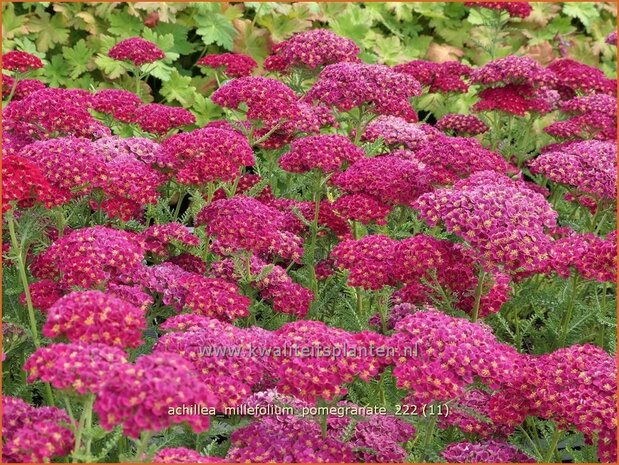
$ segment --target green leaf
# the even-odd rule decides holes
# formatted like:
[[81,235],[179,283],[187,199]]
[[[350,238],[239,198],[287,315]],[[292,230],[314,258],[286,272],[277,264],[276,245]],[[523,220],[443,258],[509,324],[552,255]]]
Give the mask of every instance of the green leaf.
[[161,95],[165,97],[166,102],[171,102],[175,100],[185,107],[191,106],[195,100],[195,96],[197,95],[197,89],[191,85],[191,76],[183,76],[175,69],[173,69],[170,76],[170,79],[163,84],[160,90]]
[[156,44],[159,48],[165,52],[166,57],[163,61],[168,63],[173,61],[180,57],[178,53],[172,51],[174,48],[174,36],[171,34],[165,34],[161,35],[156,33],[153,30],[146,28],[143,33],[143,38]]
[[3,3],[2,20],[2,36],[7,39],[11,39],[17,35],[22,35],[28,32],[25,26],[26,21],[26,17],[22,15],[15,15],[13,3]]
[[236,35],[236,30],[226,19],[223,15],[217,13],[206,16],[199,16],[195,19],[199,27],[196,31],[202,38],[204,44],[209,45],[214,43],[228,50],[232,50],[233,46],[233,42]]
[[72,79],[75,79],[88,70],[88,65],[93,55],[92,51],[86,46],[86,41],[82,39],[77,42],[73,48],[63,47],[63,56],[70,67],[71,71],[70,75]]
[[190,30],[190,28],[184,25],[175,23],[160,23],[153,29],[157,34],[165,36],[171,34],[173,37],[173,46],[170,50],[181,55],[187,55],[192,53],[197,49],[196,44],[192,43],[187,40],[187,36]]
[[222,108],[215,104],[209,99],[200,94],[196,94],[194,103],[190,110],[195,114],[198,126],[203,126],[212,120],[220,118],[223,114]]
[[37,48],[42,52],[46,52],[57,44],[65,43],[69,36],[69,29],[64,27],[65,24],[62,15],[55,15],[51,16],[47,13],[44,13],[40,16],[36,16],[31,18],[28,24],[28,31],[37,33],[36,38]]
[[53,55],[49,63],[45,68],[45,72],[44,79],[46,83],[53,87],[59,87],[65,85],[69,78],[69,70],[64,60],[61,55],[57,54]]
[[122,11],[116,11],[108,17],[110,25],[108,31],[113,34],[125,38],[136,36],[140,36],[145,26],[139,17],[131,16],[127,12],[120,10]]
[[578,2],[565,2],[562,10],[564,14],[570,17],[579,19],[584,26],[588,33],[590,31],[593,23],[601,17],[594,3]]
[[122,62],[113,59],[107,56],[108,55],[99,54],[95,60],[95,63],[98,67],[108,78],[113,79],[117,78],[126,72],[126,69]]
[[346,12],[330,20],[330,26],[335,33],[342,36],[350,38],[356,42],[365,46],[367,36],[373,23],[373,15],[368,11],[357,7],[353,8],[357,5],[349,4],[349,7]]

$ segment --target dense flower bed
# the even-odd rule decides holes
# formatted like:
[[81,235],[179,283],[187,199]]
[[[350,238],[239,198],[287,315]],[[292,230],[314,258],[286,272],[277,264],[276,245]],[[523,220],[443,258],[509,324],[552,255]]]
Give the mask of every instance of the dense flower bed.
[[[545,66],[525,55],[493,56],[485,65],[417,60],[390,66],[366,63],[354,41],[317,28],[277,43],[264,63],[239,53],[207,54],[195,64],[206,73],[216,73],[216,89],[207,97],[226,117],[200,123],[189,109],[154,100],[145,69],[167,58],[160,46],[141,37],[124,38],[109,49],[108,57],[120,63],[134,79],[129,88],[111,81],[94,90],[47,86],[30,74],[46,67],[37,56],[20,50],[4,53],[2,175],[4,301],[3,322],[3,384],[3,461],[43,461],[199,463],[222,462],[615,462],[617,423],[615,323],[617,155],[616,81],[591,66],[564,57]],[[513,2],[469,3],[498,28],[531,15],[530,4]],[[416,106],[430,95],[469,102],[466,112],[448,114]]]

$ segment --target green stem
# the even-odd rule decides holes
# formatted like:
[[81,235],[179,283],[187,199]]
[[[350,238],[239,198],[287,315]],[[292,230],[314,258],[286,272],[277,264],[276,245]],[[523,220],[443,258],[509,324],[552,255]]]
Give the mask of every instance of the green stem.
[[85,410],[86,414],[85,425],[85,430],[87,433],[85,444],[85,453],[88,460],[91,456],[92,432],[92,426],[93,406],[95,399],[95,394],[90,394],[87,399],[85,403]]
[[[83,407],[78,426],[75,437],[75,444],[74,449],[72,455],[73,459],[72,462],[74,463],[78,462],[76,456],[77,456],[81,448],[82,439],[85,427],[87,421],[92,421],[92,409],[95,397],[94,394],[91,394],[84,400]],[[90,437],[87,441],[87,448],[90,449]],[[91,430],[90,429],[91,422],[87,430]]]
[[566,341],[569,331],[569,325],[571,321],[576,298],[579,278],[577,271],[572,271],[570,283],[570,294],[565,313],[562,319],[560,328],[559,347],[563,347]]
[[314,216],[311,225],[311,239],[308,257],[308,265],[310,266],[311,276],[311,282],[312,290],[316,296],[318,293],[318,282],[315,269],[315,260],[318,231],[318,227],[320,208],[320,204],[322,196],[322,174],[318,169],[316,172],[313,189],[314,205]]
[[[438,415],[432,415],[426,429],[424,438],[421,449],[423,454],[425,454],[433,438],[438,418]],[[423,461],[425,462],[425,457],[423,457]]]
[[475,292],[475,298],[474,305],[472,313],[472,321],[475,322],[479,319],[478,318],[482,294],[484,281],[486,276],[486,272],[484,270],[480,270],[478,277],[478,281],[477,286]]
[[551,440],[550,445],[550,446],[546,455],[543,460],[544,463],[551,463],[551,460],[555,454],[557,447],[557,445],[561,437],[561,431],[557,428]]
[[[17,255],[17,265],[20,278],[24,291],[30,327],[34,344],[37,349],[41,346],[34,309],[27,276],[24,256],[26,252],[21,248],[17,237],[12,209],[6,213],[5,217],[8,225],[12,247]],[[48,405],[54,406],[54,397],[49,383],[44,383],[44,394]]]
[[152,431],[146,431],[142,433],[141,438],[137,443],[136,455],[135,456],[137,462],[143,462],[142,458],[148,445],[148,443],[152,435]]
[[356,298],[356,313],[359,319],[363,319],[363,295],[362,290],[359,286],[355,288]]
[[179,216],[183,198],[184,198],[185,192],[185,188],[181,187],[178,192],[178,199],[175,208],[173,218],[174,222],[175,221],[177,220]]
[[5,108],[11,102],[17,87],[18,81],[21,79],[16,75],[15,74],[14,78],[10,93],[9,94],[5,103]]

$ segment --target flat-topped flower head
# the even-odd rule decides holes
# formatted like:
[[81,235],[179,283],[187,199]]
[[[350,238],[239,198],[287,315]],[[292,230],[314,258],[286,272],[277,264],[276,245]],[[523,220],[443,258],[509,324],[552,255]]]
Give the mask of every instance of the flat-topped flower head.
[[488,126],[475,115],[453,114],[450,113],[444,116],[437,121],[435,127],[446,132],[452,132],[456,135],[468,135],[472,136],[484,133],[489,130]]
[[135,111],[135,115],[134,122],[143,130],[161,137],[173,130],[181,128],[184,126],[195,124],[196,120],[192,112],[186,109],[179,107],[173,107],[161,104],[153,103],[138,107]]
[[224,53],[220,54],[210,54],[206,55],[197,62],[198,66],[206,67],[216,69],[223,69],[223,73],[227,76],[236,78],[241,77],[250,76],[257,65],[256,61],[251,57],[247,55],[235,53]]
[[409,121],[417,121],[417,115],[410,103],[409,98],[421,94],[421,86],[417,80],[411,76],[397,72],[387,66],[343,62],[327,66],[320,74],[317,80],[308,92],[306,98],[310,101],[319,101],[325,105],[332,106],[342,111],[349,111],[356,107],[365,106],[366,110],[376,114],[383,115],[400,116]]
[[[44,89],[47,87],[44,83],[36,79],[22,79],[17,81],[12,98],[15,101],[21,100],[34,92]],[[7,98],[11,93],[15,81],[11,76],[2,75],[2,97]]]
[[318,169],[325,173],[329,173],[339,170],[344,162],[353,163],[364,156],[364,151],[351,142],[347,137],[340,135],[323,134],[322,135],[303,137],[292,142],[290,151],[286,153],[280,158],[279,163],[282,168],[287,171],[298,173],[310,171],[313,169]]
[[312,69],[340,62],[359,62],[358,54],[360,50],[356,43],[350,39],[339,36],[331,31],[322,29],[316,29],[295,34],[290,38],[274,46],[272,55],[265,60],[265,70],[274,71],[289,72],[292,67],[304,67]]
[[99,291],[85,291],[81,292],[73,292],[56,301],[47,311],[47,321],[43,329],[43,335],[51,338],[66,336],[71,342],[88,343],[100,343],[123,348],[129,347],[134,348],[142,344],[142,333],[146,328],[146,322],[144,310],[112,295]]
[[28,375],[28,381],[32,382],[37,379],[49,383],[56,389],[73,391],[79,394],[97,393],[112,371],[126,364],[127,356],[122,349],[104,344],[87,344],[75,343],[67,344],[59,343],[42,347],[36,350],[25,363],[24,369]]
[[198,375],[190,363],[178,355],[171,353],[155,353],[141,356],[132,364],[119,364],[107,376],[99,391],[94,406],[94,410],[100,418],[101,427],[109,431],[118,425],[122,425],[124,433],[131,438],[137,439],[143,431],[159,432],[176,424],[187,423],[196,434],[209,429],[209,416],[196,412],[182,412],[178,414],[170,414],[170,409],[185,406],[201,405],[205,408],[215,407],[215,399],[206,385],[200,381]]
[[92,106],[93,96],[88,91],[81,89],[44,88],[31,93],[18,101],[13,101],[3,110],[3,130],[10,134],[24,138],[30,141],[66,136],[84,137],[92,139],[111,135],[110,129],[98,121],[90,114],[89,110]]
[[471,82],[484,85],[506,84],[527,85],[534,87],[553,84],[557,80],[552,71],[542,66],[532,58],[525,56],[508,55],[509,56],[491,61],[482,67],[472,71],[471,76]]
[[247,108],[247,119],[261,121],[265,124],[275,124],[295,118],[299,113],[298,98],[292,89],[276,79],[261,77],[241,77],[227,82],[212,94],[211,98],[213,102],[225,108],[238,109],[240,104],[245,104]]
[[122,122],[130,123],[135,120],[137,108],[142,105],[142,100],[135,93],[121,89],[104,89],[95,93],[93,100],[93,109],[98,112],[110,115]]
[[540,93],[532,87],[526,84],[509,84],[499,87],[489,87],[481,91],[477,96],[481,99],[473,106],[473,110],[480,112],[487,111],[498,111],[523,117],[528,113],[544,114],[553,110],[555,106],[554,102],[548,99],[546,93]]
[[357,240],[349,240],[341,242],[331,251],[331,257],[337,267],[349,270],[348,282],[350,286],[376,290],[380,289],[386,285],[392,285],[394,281],[395,252],[397,241],[383,235],[370,235]]
[[513,445],[505,441],[492,439],[488,439],[478,443],[466,442],[467,441],[452,443],[448,446],[440,453],[446,461],[454,463],[535,463],[536,459],[520,451]]
[[254,165],[254,154],[245,136],[231,130],[210,127],[171,136],[163,142],[158,157],[163,160],[169,160],[171,167],[175,172],[176,181],[183,184],[201,185],[210,182],[220,181],[229,182],[234,181],[241,173],[241,168]]
[[12,71],[18,73],[25,73],[32,70],[43,68],[43,63],[40,58],[32,54],[22,51],[13,51],[10,51],[2,55],[2,69]]
[[65,456],[71,452],[74,446],[74,436],[70,418],[64,410],[54,407],[35,407],[26,403],[20,398],[4,395],[2,399],[2,412],[3,434],[2,461],[6,463],[46,463],[55,458]]
[[392,209],[392,206],[386,204],[377,197],[362,193],[355,193],[353,194],[346,194],[338,198],[333,204],[333,210],[346,220],[358,221],[364,224],[374,223],[378,225],[386,225],[388,216]]
[[588,193],[607,200],[615,199],[617,195],[617,182],[616,178],[617,166],[617,146],[615,142],[590,140],[571,143],[560,148],[550,150],[545,152],[530,162],[531,169],[535,173],[540,173],[552,181],[574,187],[583,193]]
[[427,87],[430,93],[464,93],[468,91],[469,85],[465,80],[471,75],[472,68],[456,61],[450,61],[439,63],[422,60],[414,60],[412,61],[396,65],[393,69],[398,72],[406,74],[415,78],[422,84]]
[[249,250],[262,255],[276,255],[297,261],[303,256],[302,245],[302,239],[285,228],[286,218],[283,213],[251,197],[237,196],[229,199],[218,200],[207,206],[198,214],[197,223],[206,225],[206,230],[209,235],[215,237],[214,249],[223,254],[241,250]]
[[140,66],[148,63],[152,63],[165,58],[165,53],[154,43],[139,37],[132,37],[119,42],[108,51],[108,56],[116,60],[130,62],[136,66]]
[[36,277],[56,280],[66,289],[76,286],[88,289],[104,284],[110,281],[120,281],[132,278],[142,269],[142,261],[144,254],[144,246],[137,234],[102,226],[94,226],[73,231],[60,238],[44,251],[36,257],[32,266],[32,272]]
[[374,141],[381,139],[385,145],[396,148],[402,147],[413,150],[419,147],[427,140],[428,136],[422,126],[414,123],[410,123],[402,118],[394,116],[387,116],[381,115],[368,124],[362,136],[363,140]]
[[160,224],[152,225],[142,233],[144,240],[146,250],[156,255],[164,257],[170,255],[170,251],[173,247],[174,241],[189,246],[196,247],[200,245],[200,239],[196,236],[185,226],[179,223],[171,222],[173,223]]
[[474,6],[488,9],[508,11],[509,16],[523,19],[528,17],[533,10],[532,6],[527,2],[506,2],[503,1],[499,2],[465,2],[465,5],[469,7],[474,7]]
[[46,177],[36,162],[20,156],[8,156],[2,158],[2,211],[5,212],[11,209],[15,203],[18,208],[29,208],[36,204],[43,204],[47,209],[68,202],[70,196],[68,192],[53,185]]
[[558,81],[556,87],[565,98],[570,98],[575,97],[577,92],[582,92],[587,94],[594,93],[602,93],[616,95],[616,82],[606,77],[602,70],[568,58],[563,58],[554,61],[548,65],[547,69],[553,72]]
[[175,448],[165,448],[158,451],[154,456],[151,463],[161,463],[174,464],[185,463],[189,464],[198,463],[225,463],[225,460],[219,457],[206,456],[202,455],[194,450],[182,447]]
[[[520,356],[513,347],[498,342],[488,326],[449,316],[435,310],[416,312],[405,317],[396,324],[396,331],[387,342],[396,354],[393,359],[395,366],[393,373],[397,381],[397,387],[409,390],[407,400],[413,403],[425,403],[456,398],[464,393],[465,388],[476,379],[490,388],[495,389],[511,382]],[[416,347],[415,353],[411,354],[410,347]]]
[[560,275],[566,277],[570,275],[572,266],[585,278],[603,282],[616,282],[617,256],[616,252],[617,242],[617,234],[614,230],[604,238],[591,233],[583,234],[572,234],[558,239],[553,243],[551,252],[552,258],[552,268]]

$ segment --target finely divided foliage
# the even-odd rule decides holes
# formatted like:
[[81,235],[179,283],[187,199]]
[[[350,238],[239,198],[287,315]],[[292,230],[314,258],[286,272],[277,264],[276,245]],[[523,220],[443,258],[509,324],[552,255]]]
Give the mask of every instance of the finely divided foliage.
[[[350,7],[360,15],[381,16],[390,39],[366,25],[372,46],[336,8],[275,4],[217,5],[141,4],[88,7],[108,15],[113,38],[101,35],[97,59],[80,58],[95,42],[81,40],[52,57],[41,53],[88,33],[97,38],[99,21],[79,5],[10,6],[3,27],[13,40],[3,55],[2,236],[3,268],[3,460],[9,462],[153,462],[157,463],[318,462],[617,462],[616,276],[617,118],[615,59],[596,65],[575,60],[560,32],[571,21],[599,36],[591,49],[616,52],[616,34],[591,19],[597,7],[571,3],[561,7],[517,2],[468,2],[456,4],[372,4]],[[437,43],[455,38],[437,26],[458,12],[466,18],[477,60]],[[438,31],[427,57],[399,44],[425,27]],[[38,45],[15,36],[32,21],[32,7],[40,20]],[[519,47],[525,35],[554,49],[550,58]],[[72,12],[71,30],[53,28],[67,11]],[[541,21],[553,33],[556,48],[534,26]],[[77,83],[61,82],[63,59]],[[179,12],[195,7],[196,17]]]

